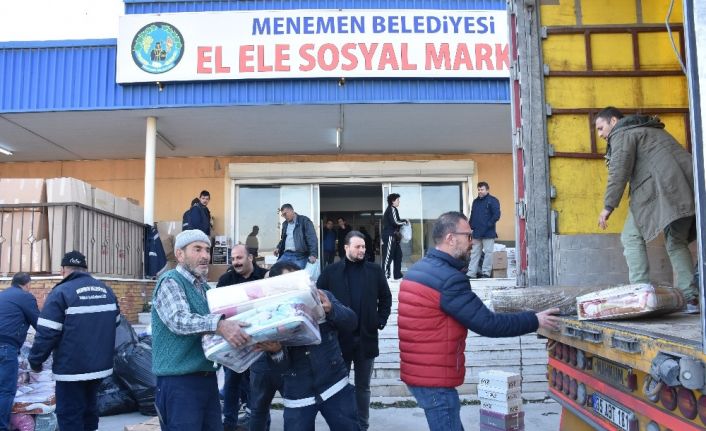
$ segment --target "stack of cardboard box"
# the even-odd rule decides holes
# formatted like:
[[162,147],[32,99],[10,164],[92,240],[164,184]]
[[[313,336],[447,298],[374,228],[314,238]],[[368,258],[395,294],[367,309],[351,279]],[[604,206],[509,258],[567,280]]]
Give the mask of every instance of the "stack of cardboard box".
[[[110,215],[87,211],[77,206],[58,206],[49,208],[49,215],[51,254],[51,272],[59,273],[61,257],[65,251],[80,249],[87,257],[90,268],[102,268],[106,271],[115,270],[125,267],[125,260],[129,254],[128,247],[127,229],[122,229],[124,224],[116,223],[115,215],[142,223],[144,219],[143,210],[138,204],[116,196],[104,190],[96,188],[81,180],[69,177],[46,179],[47,203],[79,203],[109,213]],[[132,249],[138,249],[133,245]]]
[[0,260],[0,274],[7,274],[21,271],[38,272],[47,272],[49,268],[49,253],[47,215],[46,209],[41,207],[32,207],[31,204],[46,203],[46,188],[43,179],[0,179],[0,204],[24,204],[25,208],[6,208],[0,209]]
[[493,278],[505,278],[508,276],[507,271],[508,262],[507,253],[504,249],[501,251],[494,251],[493,255],[492,274]]
[[481,403],[480,418],[480,431],[524,431],[524,412],[522,412],[521,383],[521,378],[519,374],[496,370],[479,372],[478,395]]
[[[6,274],[21,271],[59,273],[61,260],[64,252],[77,249],[86,254],[90,266],[99,260],[110,261],[111,265],[106,265],[101,268],[121,268],[120,259],[125,259],[128,254],[126,250],[118,250],[116,236],[127,235],[127,229],[121,229],[114,223],[116,214],[141,223],[143,219],[142,208],[138,205],[96,188],[78,179],[65,177],[48,179],[0,179],[0,204],[22,204],[23,208],[4,208],[0,210],[0,273]],[[76,203],[106,211],[112,215],[96,214],[69,203]],[[127,202],[127,210],[117,214],[116,200]],[[30,204],[40,204],[61,203],[66,205],[33,208]]]

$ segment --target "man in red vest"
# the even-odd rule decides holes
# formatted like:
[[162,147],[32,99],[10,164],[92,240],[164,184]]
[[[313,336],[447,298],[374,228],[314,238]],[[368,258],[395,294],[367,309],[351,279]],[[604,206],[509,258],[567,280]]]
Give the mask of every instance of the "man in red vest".
[[401,364],[401,377],[424,411],[431,431],[463,431],[460,416],[460,401],[455,388],[463,383],[465,372],[465,341],[468,329],[486,337],[512,337],[534,332],[540,327],[556,329],[558,324],[557,309],[550,309],[539,313],[525,312],[506,314],[496,314],[487,309],[481,300],[473,292],[464,271],[467,267],[472,237],[467,218],[460,212],[447,212],[439,217],[433,226],[432,235],[435,246],[407,272],[400,286],[398,320]]

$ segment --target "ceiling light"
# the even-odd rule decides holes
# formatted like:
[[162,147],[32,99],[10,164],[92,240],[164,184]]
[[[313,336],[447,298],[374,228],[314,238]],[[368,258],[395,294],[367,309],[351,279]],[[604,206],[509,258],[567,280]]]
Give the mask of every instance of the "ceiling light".
[[157,132],[156,135],[164,144],[166,146],[172,151],[175,151],[176,147],[176,146],[159,132]]
[[13,154],[13,152],[8,150],[1,147],[0,148],[0,153],[8,156],[12,156]]

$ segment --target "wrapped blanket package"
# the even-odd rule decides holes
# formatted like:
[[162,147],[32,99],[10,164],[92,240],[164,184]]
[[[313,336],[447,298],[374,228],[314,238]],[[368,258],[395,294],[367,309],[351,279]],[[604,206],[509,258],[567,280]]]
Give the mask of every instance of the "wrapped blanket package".
[[491,291],[491,302],[493,311],[499,313],[511,313],[525,311],[531,311],[538,312],[555,307],[560,309],[560,315],[574,315],[577,313],[576,302],[577,297],[601,290],[606,289],[606,286],[576,286],[572,287],[564,286],[544,286],[534,287],[496,290]]
[[247,346],[235,348],[218,335],[206,335],[201,339],[206,358],[239,372],[246,370],[263,353],[256,350],[256,343],[268,341],[277,341],[285,345],[293,346],[317,344],[321,342],[318,321],[324,318],[325,314],[316,290],[306,271],[298,271],[276,277],[208,290],[207,295],[210,312],[225,314],[228,320],[247,322],[251,325],[243,329],[252,337]]
[[33,339],[32,335],[24,344],[21,348],[18,358],[18,385],[12,410],[12,413],[19,414],[45,414],[53,412],[56,406],[55,393],[55,383],[51,369],[52,366],[51,357],[43,364],[43,371],[39,373],[31,372],[27,358],[31,349]]
[[633,284],[603,290],[577,297],[578,320],[624,319],[670,313],[682,310],[685,305],[684,298],[678,289],[667,287],[658,287],[648,284]]

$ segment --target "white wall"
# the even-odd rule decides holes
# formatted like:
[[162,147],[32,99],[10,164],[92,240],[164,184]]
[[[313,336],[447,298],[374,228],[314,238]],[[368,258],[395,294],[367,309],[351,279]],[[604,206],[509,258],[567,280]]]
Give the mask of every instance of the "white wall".
[[124,3],[120,0],[27,0],[17,1],[3,0],[0,9],[0,42],[15,41],[66,40],[118,38],[118,17],[124,14]]

